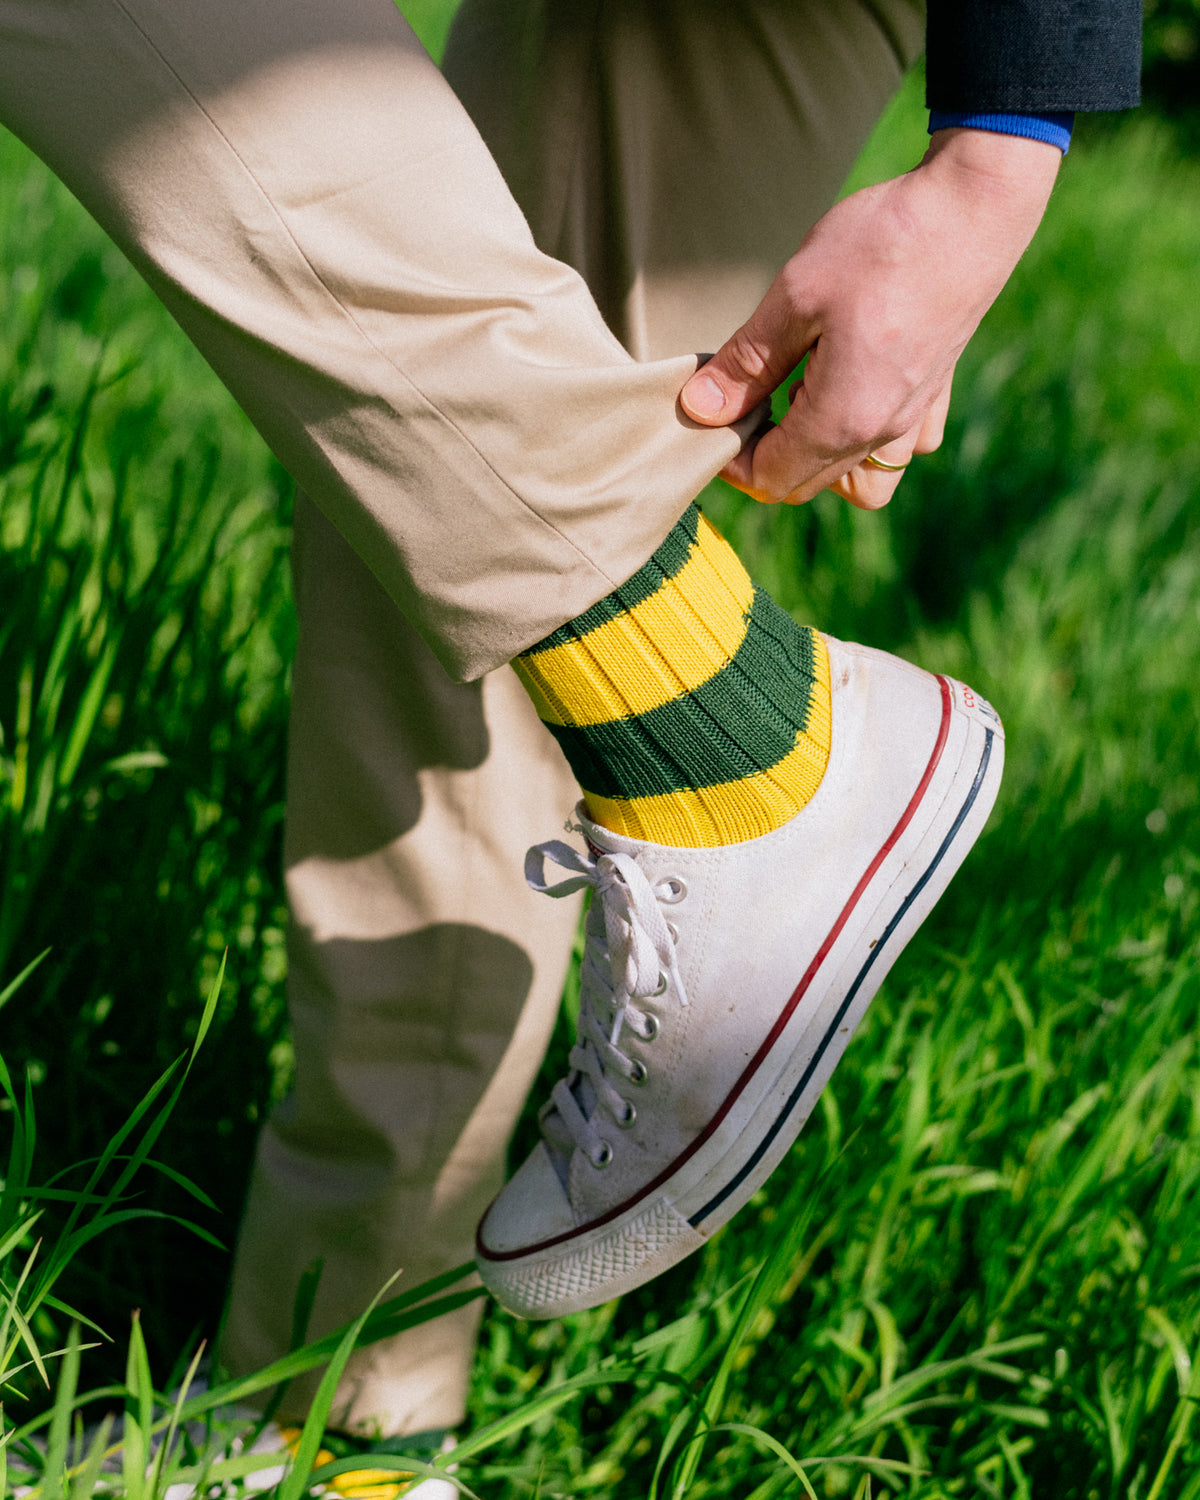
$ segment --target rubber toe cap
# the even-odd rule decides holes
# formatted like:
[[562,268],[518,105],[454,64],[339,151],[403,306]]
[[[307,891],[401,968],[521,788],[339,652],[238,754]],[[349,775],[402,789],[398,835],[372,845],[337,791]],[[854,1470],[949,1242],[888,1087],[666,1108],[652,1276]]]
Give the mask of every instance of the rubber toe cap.
[[481,1253],[503,1254],[522,1250],[576,1229],[577,1222],[544,1141],[540,1142],[490,1207],[480,1225],[478,1239]]

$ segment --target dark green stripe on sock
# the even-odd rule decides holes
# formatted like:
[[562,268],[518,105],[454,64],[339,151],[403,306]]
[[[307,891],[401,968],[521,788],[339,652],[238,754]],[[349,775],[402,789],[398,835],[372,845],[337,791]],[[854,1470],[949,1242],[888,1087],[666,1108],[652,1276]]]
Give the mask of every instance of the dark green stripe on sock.
[[755,593],[746,635],[733,660],[710,680],[677,700],[641,715],[583,727],[546,726],[557,739],[583,790],[608,798],[636,798],[723,784],[768,770],[793,750],[797,734],[807,727],[814,674],[813,632],[798,625],[760,588]]
[[693,503],[648,561],[628,580],[583,613],[554,632],[524,654],[531,656],[574,641],[636,607],[660,588],[665,580],[675,577],[683,568],[696,545],[700,513]]

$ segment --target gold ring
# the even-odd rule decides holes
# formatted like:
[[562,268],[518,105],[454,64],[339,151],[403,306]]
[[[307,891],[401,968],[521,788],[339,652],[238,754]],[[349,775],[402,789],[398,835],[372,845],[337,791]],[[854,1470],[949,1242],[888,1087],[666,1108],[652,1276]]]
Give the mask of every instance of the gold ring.
[[863,465],[872,467],[885,472],[899,472],[907,468],[912,458],[902,463],[892,463],[882,460],[872,453],[867,455],[862,461]]

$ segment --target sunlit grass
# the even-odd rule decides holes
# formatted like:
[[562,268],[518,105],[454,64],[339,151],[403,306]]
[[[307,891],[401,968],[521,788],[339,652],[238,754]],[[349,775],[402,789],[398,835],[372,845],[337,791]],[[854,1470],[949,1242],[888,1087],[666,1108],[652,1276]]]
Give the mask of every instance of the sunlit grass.
[[[915,1494],[1193,1500],[1200,1496],[1193,1362],[1200,1348],[1200,1059],[1200,819],[1198,809],[1200,322],[1191,313],[1200,247],[1200,173],[1148,126],[1072,150],[1041,236],[964,360],[944,449],[915,464],[888,513],[864,516],[826,498],[802,511],[759,508],[716,490],[705,497],[764,583],[804,619],[966,677],[993,699],[1009,727],[1007,780],[989,834],[891,977],[799,1145],[764,1193],[701,1255],[620,1304],[543,1326],[488,1314],[459,1475],[483,1496],[714,1496]],[[37,1234],[65,1232],[71,1204],[32,1196],[56,1172],[104,1150],[154,1078],[191,1045],[226,944],[230,967],[202,1050],[154,1153],[218,1202],[220,1217],[191,1203],[207,1234],[231,1242],[256,1116],[286,1079],[278,846],[290,610],[283,559],[288,484],[205,368],[69,198],[8,139],[0,141],[0,370],[0,986],[50,947],[2,1012],[14,1146],[2,1211],[14,1228],[3,1295],[20,1312],[48,1249],[16,1290]],[[116,1227],[60,1266],[54,1290],[117,1340],[55,1361],[49,1353],[100,1339],[44,1298],[0,1338],[18,1363],[37,1347],[58,1406],[31,1362],[5,1394],[5,1430],[42,1422],[8,1447],[9,1473],[55,1494],[106,1485],[148,1495],[173,1483],[238,1484],[267,1458],[233,1450],[248,1425],[195,1427],[239,1392],[187,1393],[153,1476],[150,1427],[165,1432],[199,1340],[215,1331],[226,1254],[164,1219]],[[76,1433],[71,1404],[102,1380],[143,1444],[98,1461],[117,1436]],[[912,92],[861,170],[872,176],[910,164],[921,143]],[[137,1205],[180,1215],[180,1184],[151,1176]],[[40,1182],[23,1168],[35,1118]]]

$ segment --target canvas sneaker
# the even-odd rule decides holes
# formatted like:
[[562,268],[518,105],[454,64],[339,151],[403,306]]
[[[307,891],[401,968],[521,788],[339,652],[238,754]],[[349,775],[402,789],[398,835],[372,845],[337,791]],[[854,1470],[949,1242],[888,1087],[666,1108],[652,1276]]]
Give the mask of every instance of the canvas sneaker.
[[[927,673],[880,651],[827,639],[832,682],[832,747],[818,792],[792,820],[771,834],[721,848],[679,849],[617,836],[577,813],[587,852],[555,840],[529,851],[527,877],[552,896],[591,886],[578,1032],[567,1076],[542,1110],[542,1140],[488,1210],[477,1231],[477,1262],[483,1281],[503,1306],[524,1317],[549,1318],[588,1308],[642,1284],[702,1246],[763,1184],[798,1134],[884,977],[979,835],[999,789],[1004,733],[994,709],[963,683]],[[546,861],[565,867],[568,877],[553,885],[545,876]]]

